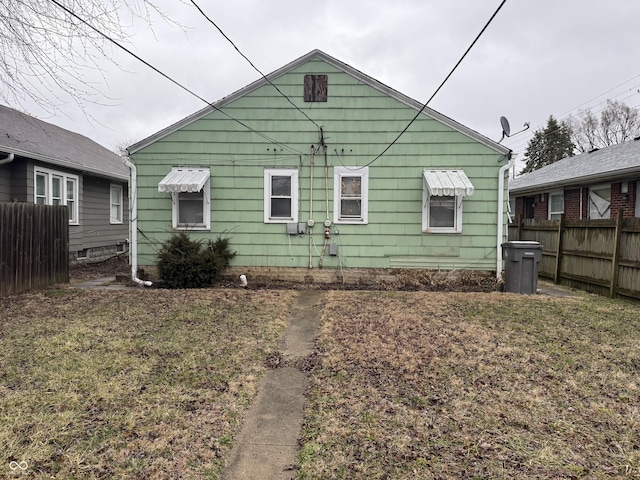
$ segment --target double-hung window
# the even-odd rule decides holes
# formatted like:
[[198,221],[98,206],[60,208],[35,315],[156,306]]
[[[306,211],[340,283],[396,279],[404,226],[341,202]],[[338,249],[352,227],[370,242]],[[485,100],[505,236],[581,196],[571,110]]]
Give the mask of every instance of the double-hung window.
[[366,224],[368,221],[368,167],[334,167],[334,223],[353,224]]
[[294,169],[265,169],[264,174],[264,223],[285,223],[298,221],[298,170]]
[[564,191],[558,191],[549,193],[549,214],[548,219],[553,220],[560,219],[564,211]]
[[34,171],[34,203],[44,205],[67,205],[69,214],[69,224],[78,224],[78,194],[79,176],[73,175],[37,167]]
[[110,223],[115,224],[119,224],[123,223],[123,189],[122,185],[116,185],[112,184],[110,188]]
[[205,168],[173,167],[171,172],[162,179],[158,186],[159,192],[170,192],[172,201],[172,228],[182,230],[210,230],[210,170]]
[[473,194],[474,188],[463,170],[423,170],[423,177],[422,233],[462,233],[462,205],[464,197]]

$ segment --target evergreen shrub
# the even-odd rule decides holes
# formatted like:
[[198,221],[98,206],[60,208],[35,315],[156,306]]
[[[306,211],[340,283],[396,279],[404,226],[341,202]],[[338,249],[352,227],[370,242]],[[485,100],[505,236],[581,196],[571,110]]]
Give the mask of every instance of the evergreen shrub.
[[171,288],[202,288],[211,286],[223,270],[228,266],[230,261],[237,254],[229,249],[229,238],[217,237],[216,241],[208,240],[205,245],[201,240],[192,240],[186,232],[180,232],[171,236],[162,246],[158,254],[157,266],[159,275],[165,285]]

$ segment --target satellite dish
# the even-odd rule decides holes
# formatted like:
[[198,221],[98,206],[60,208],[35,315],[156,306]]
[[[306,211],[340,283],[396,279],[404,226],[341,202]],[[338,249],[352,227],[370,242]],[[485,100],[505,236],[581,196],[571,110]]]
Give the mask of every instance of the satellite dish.
[[500,117],[500,121],[502,128],[503,132],[503,138],[505,137],[504,136],[509,137],[511,132],[510,131],[510,126],[508,121],[506,117],[502,116]]

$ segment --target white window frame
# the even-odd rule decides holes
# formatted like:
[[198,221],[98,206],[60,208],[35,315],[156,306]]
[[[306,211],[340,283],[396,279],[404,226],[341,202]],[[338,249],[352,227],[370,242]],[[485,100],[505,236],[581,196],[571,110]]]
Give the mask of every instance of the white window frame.
[[[210,218],[211,214],[210,185],[210,178],[207,179],[201,190],[197,192],[171,192],[172,206],[172,228],[177,230],[196,231],[201,231],[210,230],[211,226]],[[186,195],[191,195],[202,192],[202,198],[203,220],[201,223],[181,223],[179,218],[181,195],[183,200],[186,200]]]
[[[109,201],[110,203],[110,224],[123,224],[123,189],[122,185],[115,184],[111,184],[110,187]],[[117,193],[118,202],[114,203],[113,198],[114,192],[118,192]],[[116,216],[113,215],[114,207],[116,208]]]
[[[564,202],[564,190],[548,192],[548,219],[551,220],[560,219],[562,214],[564,214],[565,205]],[[562,200],[562,210],[553,210],[553,200],[552,202],[553,197],[560,197]]]
[[[462,233],[462,206],[464,195],[444,196],[430,196],[425,182],[424,181],[423,194],[422,225],[422,231],[425,233]],[[454,204],[454,219],[452,227],[434,227],[430,226],[430,210],[432,202],[432,198],[435,200],[446,198],[453,198]]]
[[[334,223],[339,224],[368,224],[368,191],[369,167],[362,167],[334,166],[334,194],[333,203]],[[360,207],[361,205],[360,215],[356,217],[343,214],[342,209],[342,179],[346,177],[360,178],[361,184],[361,191],[359,197],[344,197],[351,199],[360,199]]]
[[[264,223],[281,223],[298,222],[299,174],[298,169],[264,169]],[[278,198],[289,198],[291,203],[291,215],[287,217],[274,217],[271,213],[272,197],[272,177],[291,177],[291,191],[289,196]]]
[[[41,167],[34,167],[34,203],[38,203],[48,205],[61,204],[67,206],[69,211],[69,224],[74,225],[79,224],[79,199],[79,176],[65,173]],[[53,184],[54,178],[60,180],[60,196],[53,198]],[[42,176],[45,180],[44,186],[45,192],[38,192],[38,177]],[[68,187],[71,182],[71,188]]]

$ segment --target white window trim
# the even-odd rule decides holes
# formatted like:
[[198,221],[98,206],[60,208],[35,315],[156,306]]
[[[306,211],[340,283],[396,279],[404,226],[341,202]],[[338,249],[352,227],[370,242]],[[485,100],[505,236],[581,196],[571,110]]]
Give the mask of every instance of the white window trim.
[[423,190],[422,213],[422,232],[425,233],[448,234],[453,233],[462,233],[462,206],[464,195],[448,195],[454,197],[456,206],[454,213],[454,227],[430,227],[429,222],[429,215],[432,195],[430,195],[426,179],[423,177]]
[[[286,223],[298,221],[299,185],[299,173],[297,169],[264,169],[264,223]],[[291,177],[291,217],[277,217],[273,218],[271,215],[271,191],[272,183],[271,178],[275,176],[287,176]]]
[[[110,224],[123,224],[123,189],[122,185],[116,184],[111,184],[109,194],[109,206]],[[111,215],[114,204],[112,195],[114,190],[118,190],[119,201],[118,206],[118,216],[119,217],[115,218]]]
[[[564,190],[557,190],[559,191],[548,192],[548,218],[549,220],[553,219],[553,215],[560,215],[564,214],[565,205],[564,204]],[[552,196],[561,196],[562,200],[562,211],[552,211]]]
[[[334,166],[334,196],[333,201],[334,209],[334,223],[339,224],[368,224],[368,189],[369,167],[360,167]],[[361,214],[359,218],[342,217],[341,206],[341,179],[344,177],[361,177]]]
[[79,225],[79,176],[49,169],[40,167],[34,167],[33,201],[37,204],[37,181],[38,175],[43,175],[46,177],[45,190],[45,205],[53,205],[52,196],[52,180],[54,176],[61,178],[62,204],[67,205],[69,193],[68,194],[67,182],[72,181],[74,186],[73,191],[73,206],[70,210],[69,221],[70,225]]
[[210,186],[210,178],[208,178],[202,188],[203,196],[203,222],[195,224],[179,224],[179,196],[181,192],[171,192],[172,206],[172,228],[177,230],[194,231],[207,231],[211,229],[211,221],[210,223],[211,213]]

